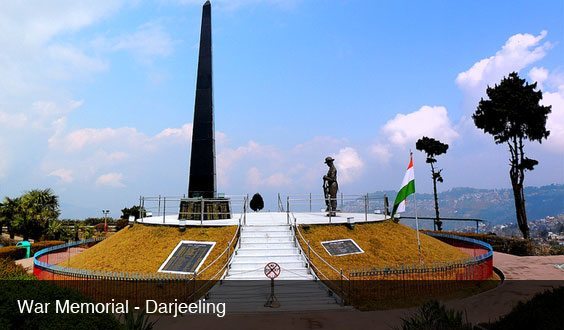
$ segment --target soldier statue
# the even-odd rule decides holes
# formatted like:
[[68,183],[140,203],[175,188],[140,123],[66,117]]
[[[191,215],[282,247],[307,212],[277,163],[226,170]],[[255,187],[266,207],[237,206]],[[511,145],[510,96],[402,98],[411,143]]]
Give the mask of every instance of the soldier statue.
[[323,178],[324,182],[323,185],[325,200],[327,208],[326,211],[328,212],[327,216],[335,216],[337,208],[337,193],[338,189],[337,176],[337,170],[334,165],[334,159],[331,157],[325,157],[325,163],[329,168],[328,172]]

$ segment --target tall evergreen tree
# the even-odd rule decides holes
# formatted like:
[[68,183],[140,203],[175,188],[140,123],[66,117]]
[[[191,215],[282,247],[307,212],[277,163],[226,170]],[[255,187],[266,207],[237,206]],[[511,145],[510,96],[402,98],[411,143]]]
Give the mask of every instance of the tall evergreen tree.
[[532,171],[539,161],[525,157],[524,140],[536,141],[540,143],[549,136],[550,132],[545,128],[548,115],[551,111],[551,106],[543,106],[538,103],[542,98],[542,92],[536,89],[538,83],[529,84],[516,73],[512,72],[501,80],[500,84],[493,87],[487,87],[486,93],[489,98],[488,100],[481,99],[476,111],[472,117],[476,126],[485,132],[492,135],[496,144],[507,144],[510,154],[510,169],[509,173],[513,191],[516,211],[517,222],[524,238],[529,239],[529,231],[525,206],[524,185],[525,171]]
[[443,181],[442,174],[441,176],[442,169],[435,169],[434,165],[436,161],[435,157],[442,154],[446,153],[448,149],[448,144],[443,143],[438,140],[424,136],[416,142],[416,149],[425,152],[427,156],[426,162],[431,166],[433,185],[434,198],[435,216],[434,225],[435,229],[441,231],[442,229],[442,221],[440,220],[438,200],[437,185],[437,181],[442,183]]

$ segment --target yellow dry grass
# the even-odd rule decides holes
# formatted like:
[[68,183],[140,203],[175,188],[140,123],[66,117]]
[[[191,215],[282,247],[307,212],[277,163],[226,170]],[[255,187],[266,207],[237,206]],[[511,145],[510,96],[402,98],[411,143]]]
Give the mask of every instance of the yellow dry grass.
[[[416,231],[407,226],[389,221],[374,223],[357,224],[353,230],[344,225],[312,225],[307,228],[299,227],[303,235],[310,244],[311,248],[336,269],[343,270],[343,274],[348,275],[349,271],[377,268],[392,268],[419,265],[419,260],[416,236]],[[427,264],[458,261],[469,259],[469,255],[450,245],[424,234],[420,233],[421,247],[423,263]],[[349,238],[353,239],[365,253],[341,256],[332,256],[322,247],[321,242]],[[312,252],[312,260],[322,272],[331,278],[335,277],[334,271],[314,257]],[[303,250],[307,253],[307,245],[300,241]]]
[[[216,244],[199,270],[203,270],[224,251],[236,232],[237,226],[215,227],[187,227],[184,232],[179,232],[178,227],[152,226],[137,224],[130,228],[127,227],[101,242],[61,264],[67,267],[81,269],[122,272],[149,273],[156,273],[161,265],[181,240],[204,241],[216,242]],[[212,277],[226,262],[216,262],[200,278],[202,279]],[[222,258],[226,258],[225,254]]]

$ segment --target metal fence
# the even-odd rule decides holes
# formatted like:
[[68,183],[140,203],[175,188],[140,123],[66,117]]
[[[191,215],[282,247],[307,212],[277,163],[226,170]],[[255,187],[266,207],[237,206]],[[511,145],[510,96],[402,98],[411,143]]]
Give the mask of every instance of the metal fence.
[[293,227],[295,243],[300,249],[314,275],[340,296],[342,302],[358,306],[367,301],[382,301],[388,299],[406,298],[411,295],[424,296],[435,296],[459,290],[469,289],[493,278],[493,250],[490,244],[474,239],[449,234],[435,233],[428,232],[427,235],[434,237],[460,249],[469,255],[468,259],[452,262],[437,263],[421,265],[407,265],[397,268],[375,268],[355,270],[347,272],[333,266],[312,248],[309,241],[307,241],[294,221]]
[[192,274],[153,273],[120,272],[80,269],[59,265],[74,255],[81,252],[85,247],[96,244],[104,238],[96,238],[63,244],[40,250],[34,256],[34,275],[41,280],[52,280],[56,285],[72,288],[97,301],[104,302],[126,300],[142,304],[148,299],[164,301],[172,301],[176,299],[184,301],[195,301],[205,294],[223,275],[226,271],[239,241],[240,233],[240,226],[238,226],[236,232],[223,251],[215,259],[199,272]]
[[[379,196],[375,196],[367,194],[362,195],[346,194],[338,194],[336,198],[332,199],[324,195],[308,194],[297,194],[288,196],[284,199],[278,194],[278,207],[280,212],[296,212],[323,213],[327,212],[327,205],[335,200],[337,207],[336,212],[349,213],[359,213],[363,214],[366,221],[370,214],[379,214],[389,216],[389,205],[387,195]],[[329,222],[331,222],[332,213],[328,213]]]
[[248,207],[248,195],[226,195],[215,198],[188,198],[185,196],[160,196],[140,196],[139,203],[140,210],[139,221],[144,222],[145,218],[158,219],[158,223],[165,224],[173,222],[177,224],[176,220],[199,220],[201,224],[208,219],[232,219],[246,214]]
[[[469,232],[473,231],[477,233],[480,231],[480,226],[484,226],[483,225],[485,221],[483,219],[473,218],[464,218],[444,217],[440,217],[440,221],[442,222],[442,231],[449,231],[454,230],[458,231],[463,230]],[[435,217],[422,217],[420,216],[416,218],[419,220],[419,228],[425,230],[437,230],[435,222]],[[402,215],[399,219],[399,221],[412,227],[415,228],[415,217],[411,216],[404,216]]]

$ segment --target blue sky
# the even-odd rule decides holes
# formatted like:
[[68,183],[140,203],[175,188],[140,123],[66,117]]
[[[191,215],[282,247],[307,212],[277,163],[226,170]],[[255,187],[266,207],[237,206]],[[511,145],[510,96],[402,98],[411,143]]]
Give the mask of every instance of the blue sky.
[[[543,144],[528,144],[526,151],[541,164],[525,178],[528,185],[564,183],[564,2],[502,1],[420,1],[212,0],[218,191],[234,194],[262,192],[269,208],[274,206],[274,193],[320,193],[321,177],[327,170],[322,160],[329,154],[336,158],[341,190],[348,195],[398,188],[414,141],[425,134],[449,143],[449,152],[439,158],[445,180],[440,189],[462,186],[483,188],[509,187],[506,147],[494,145],[493,139],[475,128],[470,117],[487,85],[495,84],[511,71],[538,83],[545,95],[543,102],[554,107],[547,124],[553,133]],[[186,191],[202,1],[182,0],[150,1],[33,1],[4,4],[0,14],[0,144],[0,193],[11,197],[33,188],[51,187],[60,197],[63,217],[101,216],[101,209],[110,209],[115,217],[121,208],[135,203],[139,195],[179,195]],[[414,150],[418,192],[431,192],[431,180],[422,154]]]

